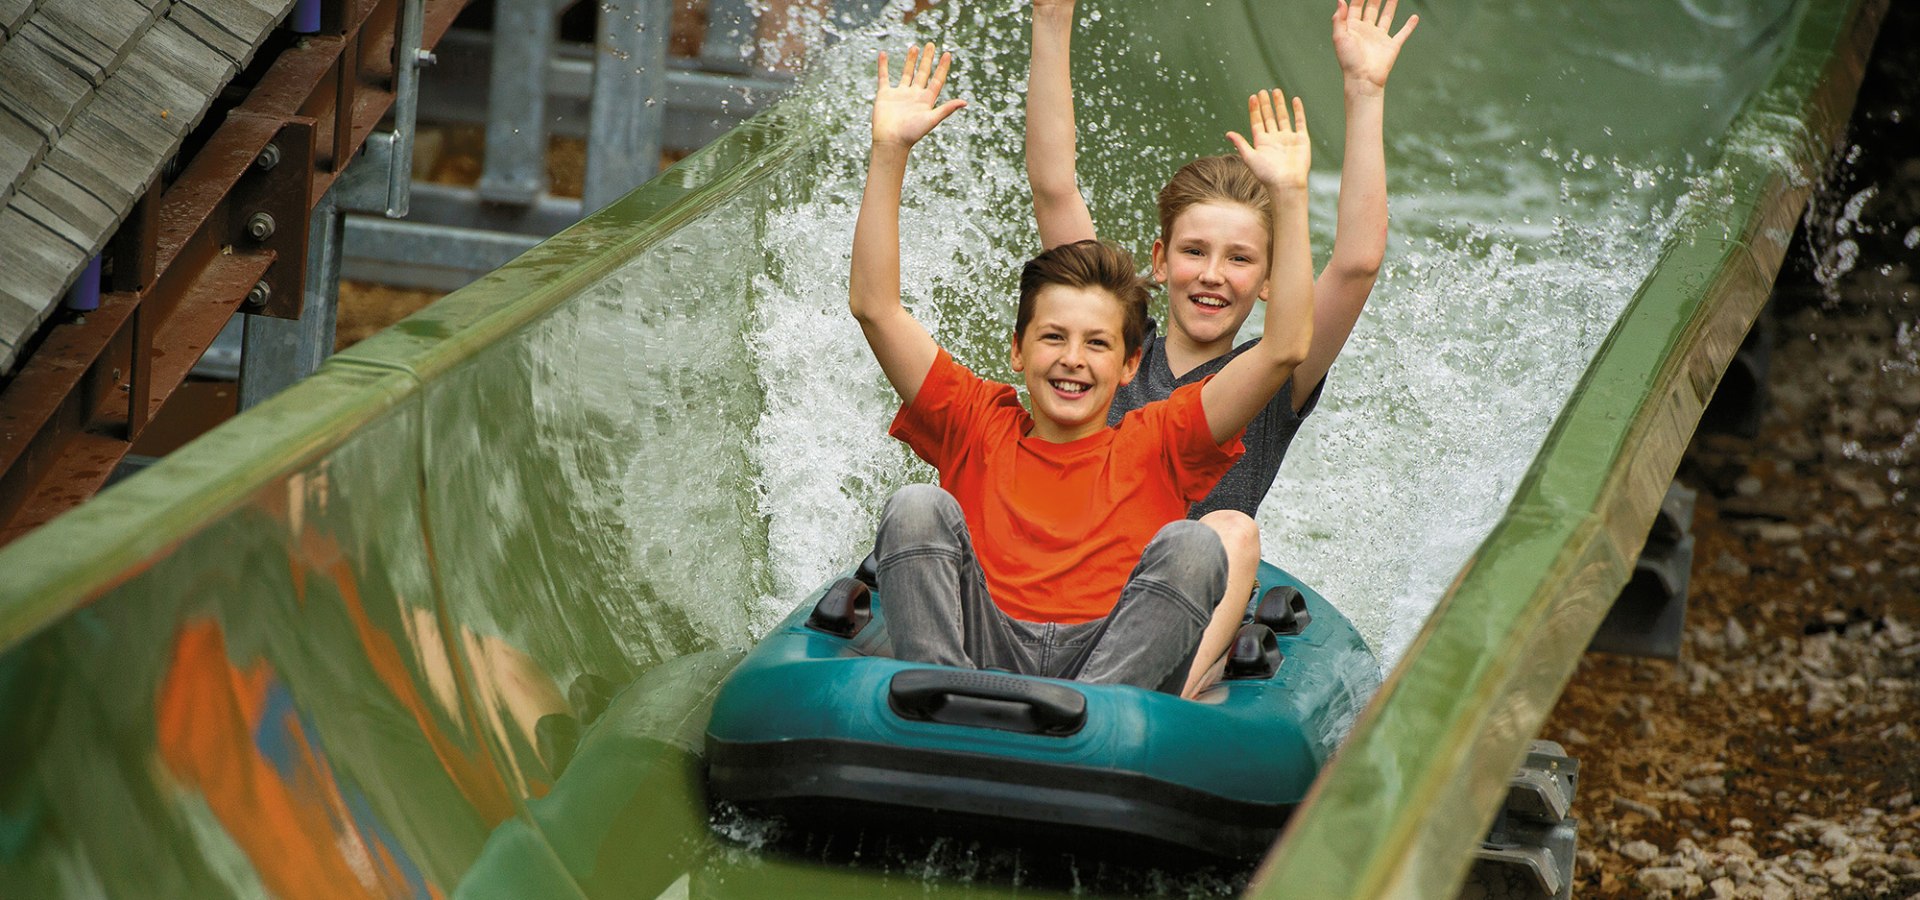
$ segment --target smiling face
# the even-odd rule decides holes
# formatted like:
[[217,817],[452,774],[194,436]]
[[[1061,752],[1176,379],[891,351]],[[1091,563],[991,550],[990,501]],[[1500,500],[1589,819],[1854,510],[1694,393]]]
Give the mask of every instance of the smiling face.
[[1153,278],[1168,288],[1170,328],[1210,356],[1229,351],[1239,328],[1252,311],[1255,299],[1265,299],[1270,237],[1260,212],[1242,203],[1218,200],[1191,204],[1176,216],[1166,238],[1153,246]]
[[1033,314],[1024,331],[1014,336],[1011,354],[1012,368],[1024,376],[1035,424],[1032,435],[1051,442],[1063,443],[1091,435],[1105,427],[1115,390],[1132,379],[1140,362],[1138,352],[1128,353],[1123,343],[1124,311],[1121,303],[1109,290],[1053,284],[1042,287],[1034,297]]

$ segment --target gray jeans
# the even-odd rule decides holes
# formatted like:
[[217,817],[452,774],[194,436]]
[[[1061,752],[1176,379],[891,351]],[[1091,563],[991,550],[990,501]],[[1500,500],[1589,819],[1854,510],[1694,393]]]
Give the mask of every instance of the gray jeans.
[[896,493],[885,506],[876,540],[879,592],[896,658],[966,668],[1000,668],[1018,673],[1135,686],[1178,694],[1200,637],[1225,589],[1227,562],[1224,546],[1212,528],[1187,519],[1168,524],[1149,542],[1108,617],[1076,624],[1037,623],[1010,618],[992,601],[959,504],[949,493],[932,485],[912,485]]

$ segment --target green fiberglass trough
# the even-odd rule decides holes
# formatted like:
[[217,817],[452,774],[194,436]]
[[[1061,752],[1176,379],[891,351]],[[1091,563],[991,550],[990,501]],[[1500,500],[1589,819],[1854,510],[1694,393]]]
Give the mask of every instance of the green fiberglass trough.
[[[709,822],[700,794],[701,729],[721,675],[810,588],[862,556],[881,499],[926,473],[883,437],[888,394],[844,312],[845,255],[858,185],[872,50],[934,36],[960,52],[953,89],[976,102],[917,152],[904,239],[907,292],[960,359],[1001,373],[1015,264],[1032,249],[1018,155],[1025,30],[1017,5],[947,4],[912,20],[851,33],[798,95],[518,261],[329,362],[320,373],[0,553],[0,880],[9,896],[756,896],[1036,892],[935,851],[911,867],[831,866],[758,851],[754,822]],[[1811,179],[1844,124],[1882,3],[1810,0],[1599,9],[1529,0],[1495,10],[1426,8],[1391,85],[1387,134],[1396,241],[1372,305],[1261,515],[1268,555],[1319,588],[1392,666],[1383,686],[1249,888],[1266,896],[1427,895],[1460,878],[1482,823],[1627,571],[1703,403],[1764,298]],[[1338,170],[1341,95],[1320,9],[1239,2],[1143,5],[1082,1],[1084,36],[1076,42],[1086,180],[1103,229],[1138,248],[1151,239],[1150,197],[1179,160],[1222,149],[1240,94],[1275,82],[1306,95],[1323,173]],[[1316,251],[1331,238],[1333,181],[1315,177]]]

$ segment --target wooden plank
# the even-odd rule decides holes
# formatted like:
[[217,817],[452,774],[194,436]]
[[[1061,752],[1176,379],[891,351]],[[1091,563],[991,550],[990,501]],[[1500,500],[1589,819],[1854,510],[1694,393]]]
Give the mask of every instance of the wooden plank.
[[92,92],[93,85],[30,39],[9,40],[0,50],[0,85],[7,86],[0,93],[0,103],[31,125],[47,140],[56,142],[82,100]]
[[[53,169],[41,169],[17,190],[16,203],[31,202],[44,210],[46,215],[66,224],[66,229],[55,228],[90,255],[98,252],[121,219],[120,213]],[[29,207],[22,206],[23,211],[44,224],[54,225]]]

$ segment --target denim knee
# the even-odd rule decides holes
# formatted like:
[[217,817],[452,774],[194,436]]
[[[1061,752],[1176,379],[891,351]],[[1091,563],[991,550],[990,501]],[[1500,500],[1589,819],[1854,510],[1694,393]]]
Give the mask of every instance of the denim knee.
[[1142,565],[1153,569],[1161,580],[1196,585],[1218,585],[1210,589],[1214,599],[1224,590],[1228,563],[1225,548],[1217,532],[1206,525],[1192,520],[1180,520],[1163,527],[1148,544],[1142,553]]
[[963,532],[966,526],[963,513],[954,497],[936,485],[914,484],[900,489],[887,502],[881,515],[878,532],[877,548],[883,557],[893,548],[934,544],[955,543],[956,528]]

